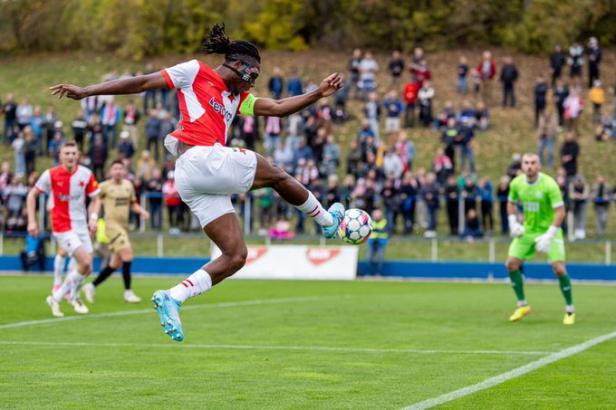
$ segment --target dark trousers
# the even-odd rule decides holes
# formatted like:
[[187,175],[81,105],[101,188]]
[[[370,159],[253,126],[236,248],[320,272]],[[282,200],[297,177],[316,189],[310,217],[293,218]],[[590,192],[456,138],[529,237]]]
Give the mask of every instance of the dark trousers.
[[509,106],[511,107],[515,107],[516,103],[514,84],[504,83],[503,86],[503,101],[502,103],[503,107]]
[[534,124],[535,128],[538,127],[540,115],[541,116],[545,110],[546,106],[545,101],[541,102],[536,101],[535,104],[535,111]]
[[506,236],[509,232],[508,219],[507,204],[507,200],[501,200],[499,203],[499,210],[501,226],[501,233]]
[[414,127],[415,123],[415,104],[407,104],[406,106],[405,113],[405,117],[404,126],[407,128]]
[[594,81],[600,79],[599,65],[597,64],[590,63],[589,65],[588,78],[588,86],[590,89],[593,85]]
[[162,203],[160,198],[151,198],[149,202],[150,204],[150,218],[151,228],[155,230],[160,230],[162,227]]
[[158,136],[154,137],[148,137],[147,140],[147,150],[151,153],[153,153],[155,159],[158,163],[160,154],[159,153],[159,140]]
[[491,201],[481,200],[481,217],[483,229],[487,231],[487,230],[492,231],[494,227],[493,215],[492,210],[493,212],[493,202]]
[[431,231],[436,231],[438,223],[438,207],[439,206],[427,204],[428,216],[428,230]]
[[446,206],[449,226],[450,235],[454,236],[458,234],[459,216],[458,210],[459,206],[458,204],[458,200],[448,199],[446,202]]

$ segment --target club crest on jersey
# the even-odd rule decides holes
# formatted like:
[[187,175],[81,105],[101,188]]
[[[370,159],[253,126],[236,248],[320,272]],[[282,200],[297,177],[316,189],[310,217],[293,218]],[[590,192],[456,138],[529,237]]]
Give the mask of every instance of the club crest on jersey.
[[230,122],[233,118],[233,114],[227,111],[223,104],[217,102],[212,96],[208,104],[214,109],[215,112],[220,113],[224,117],[226,122]]

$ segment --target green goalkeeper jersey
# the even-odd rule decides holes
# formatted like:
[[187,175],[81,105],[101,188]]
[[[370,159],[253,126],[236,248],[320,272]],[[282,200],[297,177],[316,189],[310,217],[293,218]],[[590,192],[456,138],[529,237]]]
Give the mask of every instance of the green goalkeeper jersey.
[[522,174],[513,179],[510,185],[508,201],[515,203],[520,203],[523,209],[525,233],[545,233],[554,220],[554,209],[564,205],[563,199],[558,185],[554,179],[548,175],[543,173],[539,173],[537,179],[534,183],[528,183],[526,175]]

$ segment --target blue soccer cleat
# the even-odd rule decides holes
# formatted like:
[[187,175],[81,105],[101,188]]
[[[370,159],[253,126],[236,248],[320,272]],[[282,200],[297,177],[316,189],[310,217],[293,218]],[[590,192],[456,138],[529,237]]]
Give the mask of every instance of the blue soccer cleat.
[[332,215],[334,222],[331,226],[321,226],[324,237],[328,239],[332,239],[338,237],[338,232],[340,224],[343,220],[345,211],[344,207],[340,202],[333,203],[327,211]]
[[159,315],[161,321],[161,325],[164,329],[165,333],[175,341],[180,342],[184,340],[184,336],[179,315],[179,311],[181,303],[171,297],[169,291],[160,290],[155,292],[152,298],[155,309]]

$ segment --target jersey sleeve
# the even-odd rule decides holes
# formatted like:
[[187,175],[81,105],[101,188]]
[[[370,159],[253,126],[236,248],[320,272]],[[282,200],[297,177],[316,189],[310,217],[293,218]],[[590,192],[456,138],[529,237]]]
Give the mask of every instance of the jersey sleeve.
[[508,201],[514,203],[518,202],[519,200],[519,193],[518,191],[516,179],[514,179],[510,184],[508,197]]
[[129,202],[131,204],[137,202],[137,199],[134,187],[132,183],[128,183],[130,184],[130,192],[129,197],[130,195]]
[[241,94],[240,99],[240,103],[238,109],[239,113],[244,116],[254,116],[254,109],[255,103],[258,98],[251,93],[246,92]]
[[35,189],[36,189],[40,192],[44,193],[48,193],[51,189],[51,180],[50,171],[46,170],[41,175],[35,184]]
[[192,85],[197,74],[200,68],[199,62],[195,59],[194,59],[187,62],[181,63],[169,68],[164,69],[161,71],[166,80],[168,88],[173,88],[180,89],[188,87]]
[[85,190],[86,193],[89,197],[93,197],[99,194],[100,190],[99,185],[93,173],[91,173],[87,184]]
[[555,181],[552,180],[549,185],[547,189],[547,194],[550,200],[552,208],[558,208],[564,205],[564,200],[563,202],[562,194],[558,185]]
[[102,182],[99,186],[99,196],[102,200],[103,199],[106,197],[107,193],[107,184],[106,182]]

